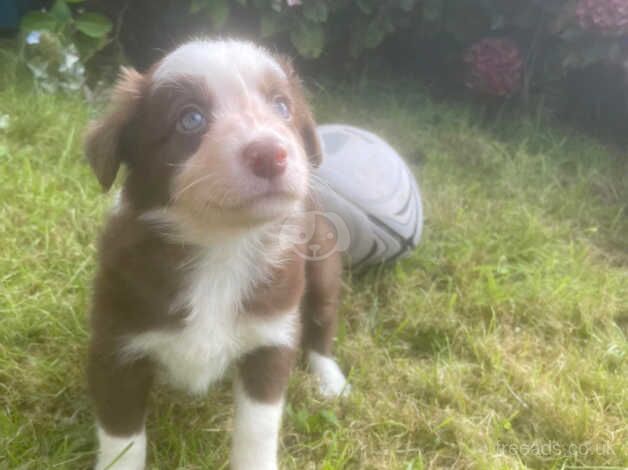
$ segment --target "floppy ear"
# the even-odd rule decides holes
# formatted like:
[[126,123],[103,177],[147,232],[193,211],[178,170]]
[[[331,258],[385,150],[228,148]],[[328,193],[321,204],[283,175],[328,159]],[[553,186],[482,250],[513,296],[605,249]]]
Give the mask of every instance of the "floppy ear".
[[276,55],[277,60],[287,76],[292,88],[295,110],[295,118],[297,127],[302,139],[307,157],[314,168],[318,167],[322,161],[322,149],[316,128],[316,124],[309,105],[307,101],[303,87],[300,80],[295,71],[290,58],[282,55]]
[[121,141],[124,130],[134,115],[136,111],[142,95],[143,81],[143,76],[133,69],[123,67],[111,97],[110,108],[103,118],[90,124],[87,133],[85,147],[86,156],[99,182],[106,192],[113,183],[123,158],[121,146]]

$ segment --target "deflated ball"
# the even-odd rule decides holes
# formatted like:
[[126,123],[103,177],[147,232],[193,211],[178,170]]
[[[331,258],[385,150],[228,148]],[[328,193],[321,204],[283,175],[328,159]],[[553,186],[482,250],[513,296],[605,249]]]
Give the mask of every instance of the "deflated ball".
[[418,185],[411,171],[396,151],[382,139],[368,131],[345,125],[332,124],[319,126],[318,131],[323,147],[324,156],[322,165],[315,171],[315,192],[324,209],[317,217],[326,217],[335,232],[329,235],[337,238],[337,251],[343,251],[348,265],[358,267],[396,260],[416,247],[420,239],[423,223],[423,213]]

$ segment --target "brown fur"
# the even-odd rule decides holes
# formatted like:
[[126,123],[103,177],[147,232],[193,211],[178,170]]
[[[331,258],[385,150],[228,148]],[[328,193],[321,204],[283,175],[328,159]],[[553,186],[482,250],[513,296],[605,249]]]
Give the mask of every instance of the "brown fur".
[[88,160],[102,187],[106,190],[110,188],[114,181],[120,166],[124,152],[120,147],[123,141],[122,132],[135,114],[144,92],[144,77],[133,69],[123,68],[111,98],[111,111],[105,118],[90,125],[86,140],[86,153]]
[[[170,188],[177,166],[201,146],[201,136],[170,136],[170,111],[178,100],[186,100],[189,94],[211,106],[211,97],[198,83],[149,93],[150,71],[144,77],[133,70],[124,70],[113,94],[111,110],[104,118],[91,126],[87,137],[86,150],[89,161],[105,191],[112,185],[120,165],[126,165],[128,174],[123,188],[125,207],[109,218],[99,245],[99,269],[95,280],[91,316],[91,342],[89,350],[88,373],[89,388],[99,423],[111,434],[130,435],[143,427],[148,396],[156,369],[148,358],[123,359],[119,351],[123,341],[131,335],[147,331],[179,328],[188,311],[169,312],[171,301],[184,287],[185,280],[181,268],[198,253],[198,247],[168,240],[158,228],[139,218],[146,210],[166,205],[171,200]],[[322,261],[305,261],[293,252],[287,252],[288,261],[273,271],[269,280],[257,286],[252,296],[244,300],[244,315],[257,315],[284,311],[304,300],[303,312],[306,346],[324,354],[330,354],[336,325],[335,312],[339,290],[340,263],[337,254]],[[274,402],[283,394],[296,352],[288,348],[260,348],[241,359],[239,369],[247,393],[257,400]],[[321,152],[312,117],[295,74],[290,66],[290,94],[294,112],[292,124],[298,133],[312,165],[320,164]],[[329,243],[321,229],[310,243]]]
[[288,379],[295,362],[296,354],[295,349],[271,347],[263,347],[247,355],[240,361],[239,368],[239,372],[246,391],[250,397],[265,403],[273,403],[280,399],[287,385]]
[[328,221],[319,216],[316,222],[311,244],[320,244],[320,253],[332,253],[329,257],[319,260],[309,260],[306,265],[306,280],[307,286],[302,304],[303,328],[303,344],[306,349],[311,349],[325,356],[331,355],[337,327],[337,311],[340,297],[342,268],[341,257],[338,252],[334,252],[333,247],[335,240],[327,238],[326,234],[332,232]]

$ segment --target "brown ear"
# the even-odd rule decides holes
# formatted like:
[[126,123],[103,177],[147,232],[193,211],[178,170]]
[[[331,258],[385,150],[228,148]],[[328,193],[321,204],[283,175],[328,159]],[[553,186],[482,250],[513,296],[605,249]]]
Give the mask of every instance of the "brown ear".
[[291,85],[293,95],[295,110],[295,121],[302,138],[306,154],[313,167],[318,167],[322,161],[322,151],[318,134],[316,131],[316,124],[309,105],[305,96],[305,92],[300,80],[295,71],[290,58],[283,55],[275,55],[276,59],[286,74]]
[[122,154],[120,143],[123,131],[136,112],[142,93],[144,79],[142,75],[133,69],[122,67],[118,80],[112,94],[109,111],[100,120],[90,123],[86,137],[85,150],[87,158],[99,182],[105,191],[109,189],[114,181],[122,161]]

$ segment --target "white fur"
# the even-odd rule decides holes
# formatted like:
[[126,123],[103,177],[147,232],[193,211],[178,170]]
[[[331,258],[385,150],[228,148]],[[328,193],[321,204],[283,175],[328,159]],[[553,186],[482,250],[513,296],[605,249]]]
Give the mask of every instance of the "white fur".
[[283,407],[283,399],[273,404],[260,403],[250,398],[244,390],[240,380],[236,380],[234,388],[235,396],[235,409],[234,428],[231,461],[231,469],[236,470],[277,470],[278,438]]
[[[96,465],[94,470],[143,470],[145,465],[146,453],[146,435],[144,430],[138,434],[125,437],[113,436],[109,434],[99,425],[97,425],[97,433],[99,444],[99,452]],[[115,464],[111,464],[115,461]]]
[[[191,77],[205,85],[211,96],[211,124],[196,152],[188,158],[171,181],[172,205],[178,207],[180,217],[205,220],[213,227],[231,225],[235,217],[238,221],[271,220],[288,214],[293,208],[295,201],[305,198],[308,187],[309,163],[298,134],[288,120],[278,115],[272,104],[272,97],[268,94],[280,92],[269,88],[271,83],[288,87],[288,78],[280,65],[266,50],[248,42],[229,40],[215,41],[199,40],[185,44],[164,58],[152,76],[151,87],[155,90],[162,88],[175,88],[180,85],[181,77]],[[242,157],[244,150],[249,144],[265,140],[274,140],[286,148],[288,164],[280,177],[270,179],[256,176]],[[283,193],[283,197],[266,197],[272,192]]]
[[257,81],[264,72],[270,71],[285,79],[285,72],[266,50],[250,42],[233,40],[197,40],[185,44],[168,55],[157,68],[153,76],[154,82],[157,86],[175,81],[182,75],[207,77],[212,91],[218,91],[217,95],[228,93],[236,87],[242,91],[253,90],[257,88]]
[[[284,201],[267,201],[267,212],[276,211],[278,221],[269,223],[257,229],[225,226],[221,226],[209,217],[205,218],[179,210],[176,206],[154,209],[145,212],[140,216],[140,220],[152,225],[171,241],[179,243],[202,246],[209,248],[214,247],[220,251],[225,240],[243,240],[243,248],[249,243],[251,249],[258,251],[257,255],[265,251],[266,264],[274,264],[281,260],[280,254],[293,248],[293,244],[302,242],[297,236],[302,227],[295,222],[303,218],[303,203],[299,201],[292,201],[288,203]],[[278,242],[273,246],[262,247],[260,241],[269,238],[274,238]],[[245,235],[243,231],[250,232]],[[264,200],[259,203],[264,205]],[[255,257],[256,253],[250,253]]]
[[123,196],[122,190],[117,190],[113,195],[111,199],[110,214],[112,215],[116,215],[120,214],[124,211],[127,204]]
[[[204,247],[201,254],[182,266],[172,268],[185,270],[185,289],[169,306],[172,312],[184,309],[189,312],[182,327],[175,330],[149,331],[127,338],[120,353],[129,360],[146,356],[154,360],[166,380],[177,387],[195,393],[203,393],[210,384],[221,378],[232,364],[247,353],[264,346],[282,346],[295,347],[298,340],[299,317],[296,308],[286,312],[269,312],[268,316],[243,313],[242,302],[257,283],[265,280],[271,268],[279,264],[286,245],[276,239],[286,234],[277,227],[270,227],[275,243],[270,247],[264,245],[269,229],[247,229],[245,233],[226,233],[217,227],[229,229],[229,225],[216,223],[217,215],[177,210],[177,200],[192,189],[202,186],[186,181],[169,207],[144,214],[141,220],[157,225],[176,240]],[[205,80],[213,98],[212,107],[215,134],[220,136],[221,153],[213,157],[232,163],[251,139],[273,137],[285,144],[292,162],[283,178],[286,189],[291,189],[297,199],[305,195],[307,187],[307,159],[296,136],[286,137],[287,123],[276,116],[261,88],[262,81],[271,73],[279,80],[287,79],[285,72],[267,51],[250,43],[227,41],[194,41],[175,50],[158,65],[152,77],[152,87],[176,85],[180,76],[195,76]],[[277,466],[277,445],[283,400],[275,404],[262,404],[250,399],[236,380],[236,408],[232,466],[236,470],[275,470]],[[273,220],[301,207],[298,202],[262,198],[268,181],[258,181],[243,174],[246,168],[233,165],[219,178],[228,188],[237,187],[239,195],[249,196],[253,207],[252,213],[262,220]],[[130,442],[135,442],[114,470],[138,470],[144,467],[146,439],[144,433],[127,439],[109,436],[99,429],[101,449],[97,470],[103,470]],[[229,209],[229,192],[224,190],[218,200]],[[112,209],[113,213],[125,210],[124,200],[120,200]],[[235,130],[221,131],[220,123]],[[191,164],[199,163],[191,157]]]
[[172,308],[185,307],[190,311],[183,328],[175,331],[149,331],[130,338],[122,352],[131,358],[146,355],[154,359],[160,366],[166,380],[173,385],[193,393],[204,393],[209,385],[222,377],[232,363],[250,351],[263,346],[296,346],[299,319],[297,311],[275,312],[268,316],[243,313],[241,309],[242,300],[256,282],[265,279],[268,267],[280,261],[268,259],[269,253],[261,249],[256,238],[250,236],[219,244],[209,249],[189,266],[188,289],[173,303]]
[[320,393],[325,397],[331,398],[341,396],[347,396],[350,392],[351,388],[340,368],[334,359],[330,357],[322,355],[314,351],[308,352],[308,361],[310,369],[315,375],[319,382]]
[[123,203],[122,192],[123,191],[119,190],[114,193],[112,197],[111,210],[112,213],[117,213],[121,212],[123,208]]

